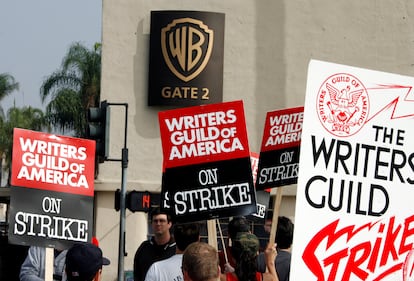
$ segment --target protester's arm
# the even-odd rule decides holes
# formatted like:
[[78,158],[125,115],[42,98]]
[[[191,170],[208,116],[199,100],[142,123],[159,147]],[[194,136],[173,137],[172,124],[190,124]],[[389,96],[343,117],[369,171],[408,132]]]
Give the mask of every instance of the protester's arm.
[[273,244],[269,243],[264,253],[266,262],[267,272],[263,274],[263,281],[279,281],[276,271],[275,265],[275,261],[277,254],[276,248],[276,244]]
[[44,269],[42,265],[42,259],[46,258],[41,253],[41,252],[40,248],[36,247],[30,247],[26,258],[21,267],[19,278],[20,276],[20,281],[43,281],[44,279],[42,277]]
[[225,263],[224,266],[224,273],[231,273],[235,271],[235,268],[232,267],[230,263]]

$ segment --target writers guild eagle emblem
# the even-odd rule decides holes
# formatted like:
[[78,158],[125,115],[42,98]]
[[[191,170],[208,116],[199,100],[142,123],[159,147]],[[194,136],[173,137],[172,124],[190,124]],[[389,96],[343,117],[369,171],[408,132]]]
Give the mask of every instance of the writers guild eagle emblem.
[[205,25],[202,21],[190,18],[181,18],[174,20],[161,30],[161,47],[164,60],[172,73],[184,82],[188,82],[198,76],[205,68],[211,56],[213,46],[214,32]]
[[320,89],[317,96],[317,112],[320,120],[325,129],[334,135],[344,137],[353,135],[360,130],[367,120],[369,108],[369,101],[366,88],[364,86],[357,78],[349,74],[340,73],[332,76],[325,80]]

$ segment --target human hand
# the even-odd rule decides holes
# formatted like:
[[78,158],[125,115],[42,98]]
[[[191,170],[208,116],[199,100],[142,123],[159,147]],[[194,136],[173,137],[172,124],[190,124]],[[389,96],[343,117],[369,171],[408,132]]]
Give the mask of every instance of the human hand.
[[235,271],[235,270],[229,263],[225,263],[224,268],[224,273],[231,273]]
[[277,255],[276,244],[277,243],[269,243],[266,248],[264,252],[267,265],[269,263],[274,263],[275,260]]

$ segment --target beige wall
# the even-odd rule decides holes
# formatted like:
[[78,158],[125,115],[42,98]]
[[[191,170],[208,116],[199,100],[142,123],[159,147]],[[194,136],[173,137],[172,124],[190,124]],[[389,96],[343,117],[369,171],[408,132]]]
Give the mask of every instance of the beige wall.
[[[266,0],[146,0],[103,0],[103,15],[102,98],[112,102],[128,103],[128,133],[129,165],[127,171],[128,189],[160,191],[162,157],[157,114],[161,107],[147,107],[147,83],[150,10],[200,10],[226,13],[224,64],[224,101],[243,100],[245,109],[251,151],[259,152],[266,111],[303,105],[306,84],[307,66],[311,58],[413,76],[414,72],[414,2],[409,0],[402,1],[352,0],[302,0],[288,1]],[[112,259],[112,265],[104,271],[104,280],[115,280],[117,275],[118,240],[119,232],[119,213],[113,209],[113,191],[121,186],[121,166],[119,162],[106,162],[101,165],[96,187],[100,191],[97,196],[96,233],[106,254]],[[128,255],[125,260],[125,270],[131,269],[136,248],[146,236],[147,227],[144,213],[127,213],[126,248]],[[111,118],[111,158],[120,158],[124,137],[124,109],[112,107]],[[284,187],[281,214],[294,217],[295,187]]]

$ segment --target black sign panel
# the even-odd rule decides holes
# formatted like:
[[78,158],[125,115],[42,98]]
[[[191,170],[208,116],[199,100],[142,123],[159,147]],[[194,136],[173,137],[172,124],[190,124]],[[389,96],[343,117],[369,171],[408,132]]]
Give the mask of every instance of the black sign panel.
[[[9,243],[25,245],[34,245],[46,247],[66,248],[77,242],[87,242],[91,239],[88,234],[92,231],[93,213],[90,206],[93,206],[93,197],[74,194],[19,187],[13,187],[11,190],[11,197],[14,203],[10,207],[10,215],[9,219],[10,225],[9,234]],[[13,198],[20,198],[14,201]]]
[[255,192],[251,175],[250,158],[239,158],[230,160],[187,166],[166,169],[163,178],[163,195],[167,190],[169,193],[169,207],[175,220],[184,222],[206,220],[222,217],[226,217],[244,215],[248,215],[256,212],[256,204]]
[[260,191],[256,191],[256,212],[251,214],[252,215],[247,216],[247,219],[260,223],[264,224],[266,215],[268,209],[270,198],[270,192],[263,190],[258,190]]
[[261,152],[258,172],[256,185],[258,189],[270,188],[275,187],[283,186],[297,183],[297,179],[299,168],[299,147],[294,147],[292,148],[286,148],[278,150],[271,151]]
[[223,78],[224,32],[225,15],[220,13],[193,11],[151,11],[151,20],[149,75],[148,106],[160,105],[190,106],[222,102]]

